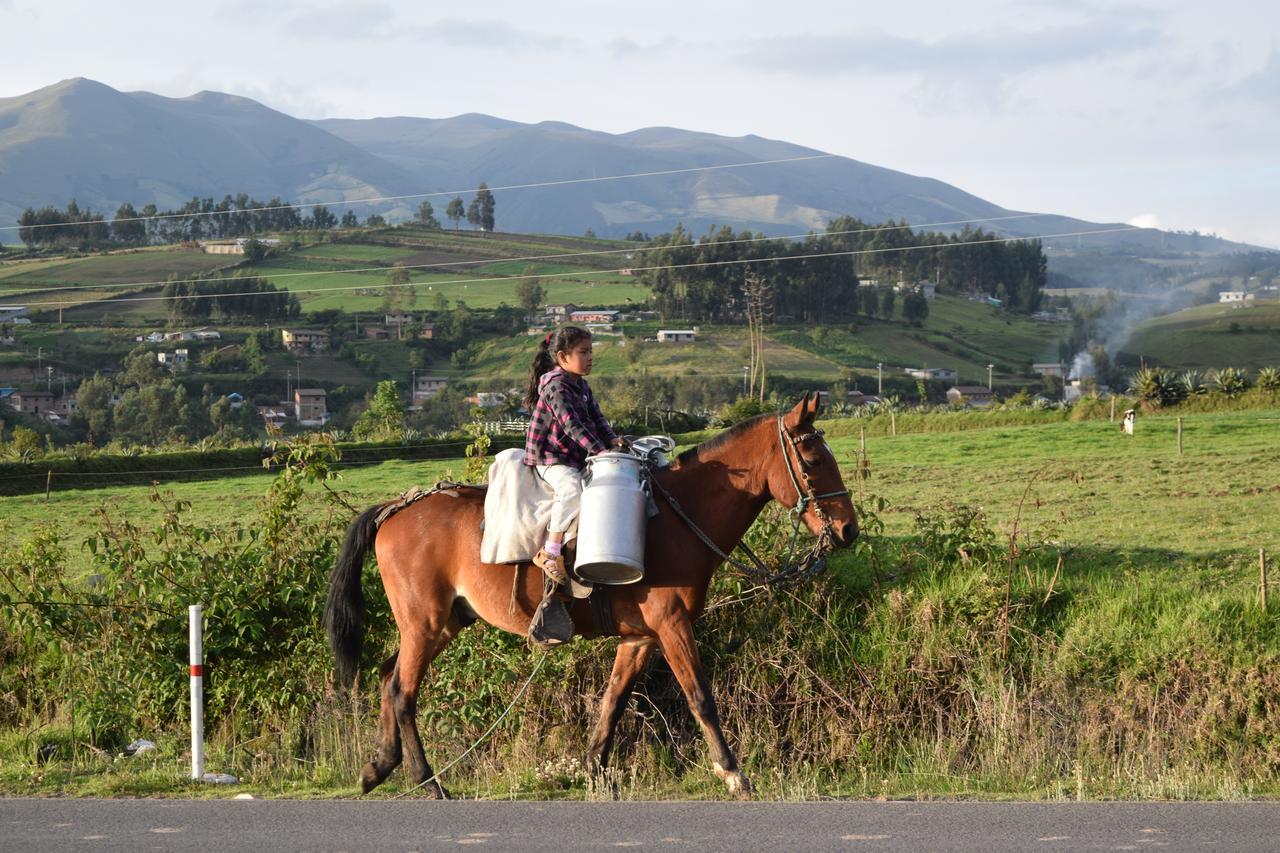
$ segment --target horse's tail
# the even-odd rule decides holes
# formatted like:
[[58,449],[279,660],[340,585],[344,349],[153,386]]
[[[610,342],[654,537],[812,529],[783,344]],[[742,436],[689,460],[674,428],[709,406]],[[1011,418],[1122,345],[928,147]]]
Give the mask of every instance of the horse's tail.
[[367,509],[355,518],[349,526],[330,580],[330,588],[325,613],[325,620],[329,640],[335,659],[337,682],[342,689],[351,686],[358,672],[362,649],[366,604],[361,585],[361,577],[366,556],[373,544],[377,530],[374,519],[383,506],[379,504]]

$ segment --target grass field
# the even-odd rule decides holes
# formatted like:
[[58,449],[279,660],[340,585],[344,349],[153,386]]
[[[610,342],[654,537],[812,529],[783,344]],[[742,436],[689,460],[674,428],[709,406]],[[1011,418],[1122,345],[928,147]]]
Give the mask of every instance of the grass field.
[[[725,571],[698,634],[728,734],[764,799],[981,797],[1043,799],[1244,799],[1280,796],[1269,746],[1280,730],[1273,714],[1280,617],[1257,606],[1257,549],[1279,550],[1280,462],[1272,451],[1280,409],[1184,417],[1184,455],[1176,455],[1173,419],[1147,416],[1129,438],[1107,421],[980,427],[982,415],[936,417],[929,427],[966,426],[965,431],[889,434],[881,421],[828,420],[821,423],[859,501],[885,528],[866,537],[868,549],[833,555],[830,578],[765,598]],[[312,654],[307,677],[290,657],[280,695],[307,696],[315,717],[265,720],[210,734],[210,765],[233,772],[258,796],[348,796],[371,745],[374,706],[351,710],[328,694],[316,615],[294,628]],[[489,743],[449,775],[450,786],[461,796],[590,799],[603,794],[584,774],[546,775],[547,762],[581,754],[614,644],[577,642],[547,658],[545,670]],[[186,795],[181,723],[144,731],[161,745],[153,761],[125,763],[83,748],[74,761],[64,715],[30,728],[0,726],[0,791],[10,794]],[[419,708],[429,756],[443,763],[474,741],[531,670],[534,658],[519,639],[477,626],[465,632],[431,669]],[[700,735],[662,661],[646,670],[620,732],[618,787],[609,796],[626,800],[724,797],[703,758]],[[145,487],[60,491],[50,497],[0,498],[0,537],[17,545],[39,525],[54,524],[65,534],[75,574],[89,570],[89,554],[74,545],[95,529],[97,505],[148,530],[162,520]],[[261,475],[163,487],[191,504],[195,521],[211,525],[252,519],[270,478]],[[357,508],[461,469],[460,460],[346,469],[337,485]],[[247,699],[274,686],[252,667],[215,667],[214,685],[256,678]],[[327,566],[314,566],[297,590],[305,601],[322,600]],[[869,479],[852,479],[860,427],[868,427]],[[231,654],[226,613],[209,621],[219,640],[205,652]],[[37,743],[63,744],[58,759],[41,765],[32,757]],[[397,773],[375,797],[404,794],[411,786]],[[52,682],[38,693],[43,708],[64,688]],[[172,569],[204,559],[179,548]],[[778,533],[753,543],[775,557]],[[38,648],[56,674],[62,658]],[[1020,550],[1005,550],[1016,522]],[[138,547],[163,547],[145,532]],[[107,666],[87,651],[87,668]],[[262,567],[267,591],[276,568]],[[371,674],[361,695],[375,696]]]
[[[1176,455],[1176,423],[1172,417],[1143,417],[1135,437],[1126,437],[1109,421],[1093,421],[886,436],[883,424],[871,421],[867,447],[873,476],[860,485],[865,497],[883,497],[888,503],[886,534],[901,537],[911,531],[916,513],[951,502],[981,506],[995,523],[1011,524],[1023,499],[1021,524],[1071,546],[1119,552],[1175,554],[1183,560],[1280,546],[1274,515],[1280,508],[1280,459],[1272,452],[1280,426],[1280,410],[1247,413],[1184,416],[1184,455]],[[0,497],[0,540],[14,542],[32,525],[52,521],[78,542],[93,528],[98,506],[109,506],[138,523],[158,520],[159,512],[148,500],[150,487],[134,486],[76,491],[71,476],[59,479],[48,502],[41,496]],[[415,485],[428,485],[449,472],[460,473],[465,462],[455,461],[392,462],[344,470],[341,484],[357,506],[385,499]],[[243,517],[245,508],[264,494],[271,474],[163,486],[191,503],[198,517],[215,523]],[[822,423],[851,488],[860,420],[836,420]],[[87,569],[87,553],[71,557]]]
[[1147,320],[1138,326],[1123,351],[1160,366],[1203,369],[1231,366],[1250,369],[1280,365],[1280,301],[1265,301],[1248,308],[1219,304],[1203,305]]

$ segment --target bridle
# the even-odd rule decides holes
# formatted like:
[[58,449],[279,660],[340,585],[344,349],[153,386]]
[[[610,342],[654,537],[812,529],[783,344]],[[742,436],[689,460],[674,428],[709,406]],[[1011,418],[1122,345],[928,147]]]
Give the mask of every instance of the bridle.
[[[833,535],[831,520],[822,508],[819,501],[831,498],[849,496],[850,492],[846,489],[820,494],[814,494],[811,488],[806,489],[809,485],[808,466],[799,450],[799,445],[813,438],[822,439],[824,431],[816,428],[805,434],[794,436],[787,431],[783,422],[783,418],[780,414],[777,419],[778,436],[784,459],[784,463],[791,482],[797,493],[797,503],[789,511],[798,521],[807,510],[810,504],[822,525],[822,530],[819,535]],[[800,477],[806,483],[803,488],[795,473],[790,458],[793,452],[800,467]]]
[[[826,554],[835,546],[834,524],[821,506],[820,501],[850,495],[847,489],[817,494],[809,486],[808,466],[798,448],[799,443],[815,438],[822,438],[824,432],[818,428],[799,436],[793,436],[786,428],[781,414],[776,418],[779,445],[788,475],[797,493],[797,503],[787,511],[793,522],[793,530],[786,560],[780,569],[773,571],[741,540],[735,547],[745,554],[750,563],[736,559],[719,547],[686,513],[675,498],[647,471],[649,485],[667,500],[676,514],[706,546],[724,561],[760,584],[768,586],[785,586],[809,579],[826,569]],[[795,552],[804,513],[813,510],[821,524],[814,547],[796,561]],[[801,471],[798,479],[791,460],[793,453]]]

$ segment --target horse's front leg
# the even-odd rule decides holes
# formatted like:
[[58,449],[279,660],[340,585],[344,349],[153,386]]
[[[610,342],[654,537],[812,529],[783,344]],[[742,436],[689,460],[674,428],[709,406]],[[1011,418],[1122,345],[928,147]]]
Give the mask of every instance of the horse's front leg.
[[731,793],[746,797],[752,793],[751,783],[739,768],[738,763],[724,736],[710,685],[705,676],[694,639],[691,620],[682,614],[664,621],[659,628],[659,642],[670,667],[682,687],[691,710],[702,727],[712,754],[713,768],[717,776],[723,780]]

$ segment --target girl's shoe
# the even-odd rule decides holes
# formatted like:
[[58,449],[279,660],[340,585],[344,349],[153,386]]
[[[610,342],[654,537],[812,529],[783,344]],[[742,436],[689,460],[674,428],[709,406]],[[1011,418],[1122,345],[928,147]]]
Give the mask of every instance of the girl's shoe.
[[540,550],[533,559],[533,563],[540,569],[549,580],[558,585],[566,583],[568,579],[563,555],[552,555],[544,550]]

